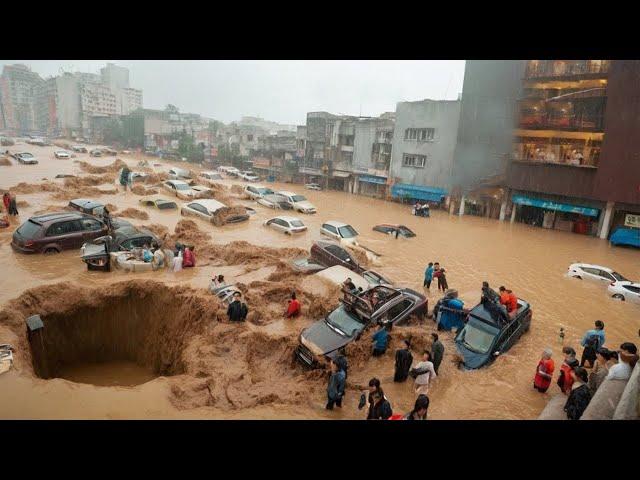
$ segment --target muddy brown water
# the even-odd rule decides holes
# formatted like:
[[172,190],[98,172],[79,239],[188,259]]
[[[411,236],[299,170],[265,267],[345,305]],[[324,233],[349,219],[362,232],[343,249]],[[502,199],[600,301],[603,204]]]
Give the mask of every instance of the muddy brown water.
[[[606,323],[607,345],[615,347],[624,341],[639,342],[640,306],[611,300],[603,286],[565,277],[568,264],[579,261],[609,266],[632,279],[640,278],[640,251],[614,247],[599,239],[470,216],[459,217],[437,210],[427,219],[411,216],[408,206],[332,191],[314,192],[297,185],[274,184],[270,187],[302,193],[319,208],[316,215],[298,215],[310,229],[303,235],[288,237],[262,226],[263,221],[277,214],[252,202],[237,200],[240,204],[251,205],[259,212],[246,223],[218,228],[197,219],[198,227],[209,234],[212,243],[221,244],[242,239],[256,245],[309,248],[313,241],[321,238],[318,227],[326,220],[340,220],[352,224],[360,233],[359,242],[382,255],[373,268],[397,283],[421,291],[424,268],[429,261],[439,261],[446,269],[449,286],[458,290],[467,307],[473,306],[479,300],[481,281],[486,280],[494,287],[504,284],[532,305],[533,319],[530,332],[490,367],[476,371],[459,371],[450,360],[453,349],[451,334],[443,333],[446,350],[441,374],[431,387],[431,419],[529,419],[537,417],[548,398],[531,389],[532,377],[540,352],[551,346],[557,366],[561,363],[559,328],[567,333],[563,344],[578,347],[581,336],[599,318]],[[129,388],[94,386],[127,370],[107,363],[101,373],[91,365],[77,365],[72,375],[52,380],[29,378],[20,365],[0,377],[0,390],[11,393],[0,396],[0,418],[363,418],[364,412],[357,410],[358,395],[349,391],[343,411],[325,412],[322,391],[296,405],[271,404],[227,411],[214,406],[177,410],[168,400],[168,376],[144,381],[143,371],[131,375],[138,385]],[[11,231],[1,231],[0,236],[0,307],[29,287],[64,282],[96,287],[132,278],[134,274],[88,272],[75,251],[53,256],[28,256],[15,254],[10,246]],[[170,272],[135,274],[135,278],[152,278],[170,285],[185,285],[204,289],[214,273],[246,284],[266,278],[273,270],[272,266],[247,272],[246,266],[216,266],[214,261],[208,265],[174,274]],[[40,158],[40,165],[0,166],[0,189],[22,182],[35,183],[60,173],[80,174],[79,167],[71,160],[53,160],[54,147],[18,146]],[[410,383],[393,384],[393,354],[391,350],[385,357],[368,359],[362,366],[350,368],[349,384],[364,386],[373,375],[379,378],[396,411],[409,411],[415,398]],[[99,196],[99,200],[117,205],[119,210],[136,207],[149,213],[150,219],[135,224],[162,224],[172,230],[181,218],[177,211],[159,211],[138,206],[139,196],[121,191],[114,195]],[[20,209],[21,222],[44,205],[64,206],[66,202],[53,200],[47,192],[17,196],[30,205]],[[296,334],[313,320],[305,318],[292,322],[278,320],[261,327],[250,327],[272,334]],[[417,232],[416,239],[395,239],[371,230],[377,223],[402,223]],[[0,324],[0,343],[16,343],[15,334]],[[94,159],[82,154],[77,158],[101,166],[111,164],[116,157]],[[434,286],[428,296],[431,308],[438,298]],[[135,169],[138,159],[121,157]],[[171,165],[164,163],[154,171],[166,171]],[[226,186],[239,182],[224,179]]]

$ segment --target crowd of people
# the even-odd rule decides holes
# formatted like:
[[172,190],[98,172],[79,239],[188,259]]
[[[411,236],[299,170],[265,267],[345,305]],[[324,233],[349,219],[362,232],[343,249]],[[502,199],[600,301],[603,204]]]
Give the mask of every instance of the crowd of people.
[[444,292],[449,289],[449,287],[447,282],[445,269],[441,267],[439,262],[429,262],[425,272],[423,285],[426,289],[430,291],[430,287],[434,277],[437,281],[438,290]]
[[[606,379],[626,381],[630,378],[633,369],[639,358],[637,346],[632,342],[623,342],[616,351],[605,347],[605,326],[603,321],[597,319],[593,329],[586,331],[580,343],[583,348],[581,360],[577,361],[577,352],[572,346],[564,346],[562,350],[563,360],[558,373],[557,385],[562,393],[568,397],[564,407],[568,420],[579,420],[595,394]],[[542,356],[537,365],[533,383],[533,388],[542,393],[547,392],[552,383],[555,367],[552,350],[548,348],[543,351]]]

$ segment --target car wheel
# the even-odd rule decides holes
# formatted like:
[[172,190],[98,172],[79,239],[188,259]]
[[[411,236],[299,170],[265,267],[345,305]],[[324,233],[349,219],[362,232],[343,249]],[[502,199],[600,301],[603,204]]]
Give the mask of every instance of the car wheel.
[[582,277],[578,275],[579,276],[572,277],[574,278],[582,280]]
[[283,232],[286,234],[284,235],[291,235],[291,232],[287,231]]
[[47,248],[44,252],[45,255],[50,255],[60,253],[56,248]]
[[623,301],[625,301],[625,297],[623,295],[619,294],[616,294],[612,296],[612,298]]

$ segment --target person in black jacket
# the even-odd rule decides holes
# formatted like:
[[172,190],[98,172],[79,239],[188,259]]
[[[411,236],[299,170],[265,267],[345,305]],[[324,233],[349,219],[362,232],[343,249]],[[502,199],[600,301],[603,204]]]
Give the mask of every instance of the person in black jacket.
[[367,420],[387,420],[391,417],[393,413],[390,404],[386,399],[381,391],[376,391],[373,395],[373,405],[371,410],[371,414],[368,416]]
[[230,303],[227,312],[230,321],[244,321],[248,313],[248,309],[245,303],[241,302],[241,292],[235,292],[233,296],[234,296],[234,301]]
[[404,340],[404,348],[397,350],[395,354],[395,365],[394,382],[401,382],[405,381],[408,377],[409,372],[411,365],[413,361],[413,357],[410,351],[410,344],[409,340]]
[[571,371],[571,374],[574,380],[569,397],[564,407],[564,410],[567,414],[568,419],[573,420],[579,420],[591,400],[591,394],[588,385],[588,375],[586,369],[578,366]]

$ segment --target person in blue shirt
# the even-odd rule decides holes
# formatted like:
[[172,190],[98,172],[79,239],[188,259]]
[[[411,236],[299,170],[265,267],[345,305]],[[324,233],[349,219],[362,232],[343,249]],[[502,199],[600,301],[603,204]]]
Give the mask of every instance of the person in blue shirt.
[[334,360],[332,360],[330,366],[331,372],[327,389],[327,397],[328,399],[326,409],[333,410],[334,405],[340,408],[342,407],[342,401],[345,391],[345,386],[346,374]]
[[580,366],[584,367],[586,362],[588,362],[587,368],[592,368],[595,362],[598,349],[602,347],[605,343],[604,322],[600,320],[595,320],[595,329],[588,330],[585,334],[581,342],[581,344],[584,348],[581,359]]
[[392,326],[386,325],[380,328],[373,336],[372,339],[374,343],[373,347],[373,356],[379,356],[383,355],[386,351],[388,344],[389,336],[388,332]]
[[433,279],[433,274],[434,270],[433,263],[429,262],[428,266],[425,271],[424,281],[423,286],[430,290],[430,285]]

